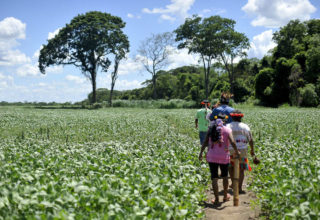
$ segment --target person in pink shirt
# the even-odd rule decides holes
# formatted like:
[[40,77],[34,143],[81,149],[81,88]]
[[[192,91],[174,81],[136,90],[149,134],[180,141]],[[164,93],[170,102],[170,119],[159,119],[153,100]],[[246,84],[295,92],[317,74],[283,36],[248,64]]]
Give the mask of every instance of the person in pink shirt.
[[206,138],[202,146],[199,156],[199,160],[202,160],[202,155],[204,150],[208,145],[208,150],[206,155],[206,159],[209,165],[211,176],[213,189],[215,198],[212,202],[216,204],[219,203],[218,173],[218,169],[220,166],[221,176],[223,180],[224,195],[223,202],[230,200],[230,196],[227,192],[228,188],[228,167],[230,162],[230,158],[229,145],[231,144],[234,149],[237,157],[239,153],[235,142],[232,135],[232,130],[224,125],[224,121],[228,118],[226,115],[219,114],[218,116],[215,116],[214,120],[207,133]]

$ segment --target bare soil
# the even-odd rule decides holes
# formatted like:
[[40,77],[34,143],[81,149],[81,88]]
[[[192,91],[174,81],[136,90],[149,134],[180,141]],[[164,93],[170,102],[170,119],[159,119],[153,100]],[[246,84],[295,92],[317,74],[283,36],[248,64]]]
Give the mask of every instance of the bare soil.
[[[253,201],[257,199],[254,194],[254,193],[247,190],[247,177],[245,177],[243,185],[243,190],[247,193],[239,195],[239,206],[233,206],[233,190],[229,188],[228,192],[231,196],[230,201],[223,202],[223,190],[222,179],[219,179],[218,183],[219,185],[219,199],[220,203],[216,205],[210,201],[215,198],[212,190],[211,183],[206,193],[207,195],[207,201],[202,204],[204,206],[205,214],[206,215],[204,219],[209,220],[251,220],[258,219],[260,211],[259,207],[255,206]],[[229,178],[229,184],[232,182]]]

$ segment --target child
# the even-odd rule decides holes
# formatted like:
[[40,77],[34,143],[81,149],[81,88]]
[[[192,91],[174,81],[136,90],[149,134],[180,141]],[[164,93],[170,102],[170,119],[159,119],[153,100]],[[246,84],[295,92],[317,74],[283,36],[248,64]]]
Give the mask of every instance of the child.
[[[239,187],[239,193],[242,194],[246,192],[242,190],[242,186],[244,178],[244,170],[250,170],[250,167],[248,163],[248,158],[247,153],[248,143],[249,143],[251,150],[250,152],[252,157],[255,155],[254,150],[253,141],[249,126],[246,124],[241,122],[241,120],[244,115],[238,110],[234,110],[230,115],[232,118],[232,122],[226,126],[232,130],[232,134],[236,143],[237,147],[237,148],[240,152],[240,166]],[[231,155],[231,162],[230,173],[231,179],[232,181],[233,173],[233,150],[231,146],[229,148]]]
[[228,168],[230,161],[229,144],[233,145],[235,152],[239,154],[237,148],[232,136],[232,131],[223,124],[223,120],[227,119],[226,115],[218,114],[220,115],[216,116],[214,122],[208,131],[205,141],[202,146],[199,156],[199,160],[202,160],[202,155],[204,150],[208,145],[208,151],[206,155],[206,159],[209,164],[210,171],[211,173],[212,185],[215,197],[215,200],[211,201],[216,204],[219,203],[218,175],[218,167],[220,167],[221,175],[223,179],[224,196],[223,201],[225,202],[230,200],[230,196],[227,192],[228,188]]

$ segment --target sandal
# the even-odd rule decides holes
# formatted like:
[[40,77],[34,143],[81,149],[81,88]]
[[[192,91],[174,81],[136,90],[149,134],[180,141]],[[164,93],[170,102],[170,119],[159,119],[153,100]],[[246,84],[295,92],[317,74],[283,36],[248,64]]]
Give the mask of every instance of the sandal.
[[216,205],[220,203],[218,202],[220,201],[213,199],[212,198],[211,203]]
[[228,193],[227,195],[228,196],[223,198],[223,202],[225,202],[230,201],[231,197]]

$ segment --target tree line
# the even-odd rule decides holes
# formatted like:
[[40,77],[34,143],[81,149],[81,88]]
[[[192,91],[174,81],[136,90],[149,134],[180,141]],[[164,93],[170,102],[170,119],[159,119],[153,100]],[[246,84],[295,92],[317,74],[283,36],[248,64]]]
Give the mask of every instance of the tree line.
[[[105,13],[95,11],[79,15],[59,31],[58,35],[48,41],[40,51],[39,62],[40,71],[44,74],[46,68],[52,65],[73,65],[79,68],[85,77],[91,80],[92,90],[87,99],[90,103],[106,101],[112,106],[112,99],[125,99],[129,100],[138,99],[180,99],[198,101],[204,98],[212,99],[217,98],[222,91],[229,91],[234,94],[234,101],[239,102],[258,99],[259,104],[270,106],[277,106],[283,103],[300,106],[315,106],[319,105],[320,86],[320,21],[316,19],[303,22],[296,20],[291,21],[274,34],[273,39],[278,45],[260,60],[256,58],[246,59],[246,52],[250,46],[248,38],[234,29],[235,21],[231,19],[214,16],[203,18],[196,16],[189,18],[172,33],[155,34],[141,42],[138,52],[140,56],[137,61],[142,63],[147,72],[151,74],[151,79],[144,82],[145,87],[126,91],[113,91],[118,75],[118,69],[129,50],[129,40],[122,30],[126,25],[121,18]],[[168,57],[176,44],[178,49],[187,49],[189,53],[200,56],[199,65],[193,66],[186,66],[166,71],[162,70],[168,65]],[[112,81],[110,90],[96,88],[96,76],[99,71],[108,72],[110,67],[114,67],[110,72]],[[235,64],[236,58],[241,60]]]

